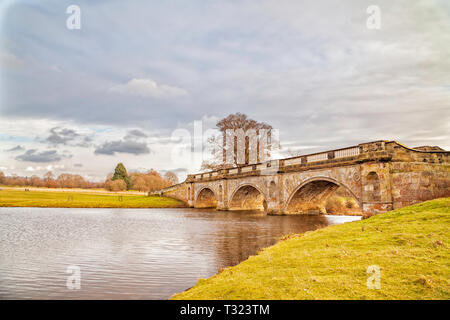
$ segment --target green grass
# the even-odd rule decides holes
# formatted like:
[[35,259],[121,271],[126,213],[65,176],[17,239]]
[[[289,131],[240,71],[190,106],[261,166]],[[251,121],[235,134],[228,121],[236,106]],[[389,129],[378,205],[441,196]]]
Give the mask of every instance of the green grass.
[[0,207],[45,207],[82,208],[153,208],[184,207],[183,202],[175,199],[164,197],[154,196],[115,194],[101,194],[77,192],[63,192],[41,191],[5,190],[0,190]]
[[[430,201],[378,215],[365,220],[329,227],[299,235],[292,235],[236,266],[227,268],[220,273],[208,279],[200,279],[194,287],[184,292],[174,295],[172,299],[450,299],[450,255],[449,251],[450,239],[450,197]],[[368,289],[366,284],[368,279],[367,268],[372,265],[378,265],[381,269],[381,289]]]

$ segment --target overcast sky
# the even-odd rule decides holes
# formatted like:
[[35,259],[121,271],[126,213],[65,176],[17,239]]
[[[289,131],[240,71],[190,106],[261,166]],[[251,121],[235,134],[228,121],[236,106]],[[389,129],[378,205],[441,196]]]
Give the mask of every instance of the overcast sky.
[[[300,1],[240,1],[81,1],[0,1],[0,91],[0,170],[7,174],[42,175],[48,170],[81,174],[90,179],[103,180],[120,160],[130,170],[174,170],[182,179],[187,172],[197,172],[199,164],[183,158],[174,160],[171,154],[176,143],[170,139],[175,128],[193,131],[193,121],[203,121],[203,129],[207,129],[229,113],[242,112],[257,120],[266,122],[280,130],[280,139],[284,152],[288,150],[309,152],[347,146],[379,139],[396,140],[410,146],[437,145],[450,150],[450,0],[363,1]],[[81,30],[66,28],[67,6],[77,4],[81,10]],[[369,16],[366,10],[369,5],[377,5],[381,11],[381,29],[367,29],[366,22]]]

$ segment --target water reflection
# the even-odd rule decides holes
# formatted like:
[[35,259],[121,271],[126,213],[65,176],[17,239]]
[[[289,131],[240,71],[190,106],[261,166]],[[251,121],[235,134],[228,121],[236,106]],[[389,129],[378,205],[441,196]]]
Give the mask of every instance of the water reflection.
[[[261,249],[274,243],[281,235],[303,232],[355,219],[351,217],[307,216],[267,216],[258,212],[221,212],[203,209],[94,209],[0,208],[0,298],[63,299],[166,299],[174,293],[193,286],[199,278],[209,277],[225,266],[235,265]],[[81,290],[68,290],[66,286],[66,267],[73,265],[81,267]]]

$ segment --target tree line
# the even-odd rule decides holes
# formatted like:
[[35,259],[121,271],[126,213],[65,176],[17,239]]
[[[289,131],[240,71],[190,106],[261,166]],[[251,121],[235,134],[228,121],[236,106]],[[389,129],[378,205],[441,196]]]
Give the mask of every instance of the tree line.
[[156,190],[173,185],[178,183],[178,178],[173,172],[168,171],[163,175],[152,169],[145,173],[141,173],[133,172],[128,174],[123,164],[119,163],[116,167],[115,171],[107,176],[106,180],[102,182],[95,182],[89,181],[77,174],[62,173],[56,177],[53,172],[49,171],[42,177],[35,175],[28,177],[19,176],[15,175],[7,176],[0,170],[0,185],[24,187],[66,188],[77,188],[90,189],[95,188],[102,189],[106,189],[110,191],[117,191],[134,190],[148,192]]
[[[19,177],[15,175],[7,177],[0,171],[0,184],[15,186],[27,186],[57,188],[104,188],[111,191],[136,190],[149,192],[173,185],[178,183],[178,177],[172,172],[167,172],[163,175],[152,169],[145,173],[141,173],[133,172],[128,174],[124,165],[120,162],[116,167],[113,173],[109,174],[104,182],[92,182],[85,180],[82,176],[72,174],[64,173],[55,178],[52,172],[46,173],[43,178],[37,176],[25,177]],[[211,153],[211,159],[202,163],[201,170],[215,170],[238,166],[238,149],[237,137],[234,135],[236,131],[242,129],[244,133],[252,130],[258,134],[261,130],[273,130],[272,126],[264,122],[260,122],[252,119],[246,115],[238,112],[227,116],[216,123],[216,128],[219,133],[208,138],[208,147]],[[233,158],[230,164],[224,162],[227,147],[226,141],[233,138]],[[245,141],[241,141],[245,149],[244,156],[245,163],[249,163],[251,146],[249,137],[245,135]],[[270,158],[271,146],[278,143],[275,138],[270,136],[270,144],[264,147],[262,151]],[[260,149],[258,144],[257,160],[260,161],[261,154],[259,154]]]

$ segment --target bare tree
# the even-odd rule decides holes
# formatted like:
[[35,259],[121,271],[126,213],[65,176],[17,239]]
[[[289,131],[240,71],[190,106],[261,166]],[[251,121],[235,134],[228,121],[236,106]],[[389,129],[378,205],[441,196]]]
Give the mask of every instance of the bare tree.
[[170,171],[167,171],[164,176],[164,179],[170,183],[172,185],[178,184],[179,182],[178,178],[176,174]]
[[54,173],[53,175],[52,171],[48,171],[45,175],[44,173],[44,180],[46,181],[55,179],[54,178]]
[[[250,118],[246,115],[241,113],[235,113],[228,116],[217,122],[216,127],[220,134],[208,137],[208,147],[213,159],[209,161],[204,161],[200,170],[214,170],[237,166],[240,164],[246,164],[260,162],[270,157],[271,144],[276,143],[271,136],[272,126],[264,122],[259,122]],[[269,135],[267,137],[262,135],[263,132]],[[268,138],[268,143],[262,139]],[[228,150],[228,148],[233,148],[233,150]],[[240,146],[243,150],[239,150]]]

